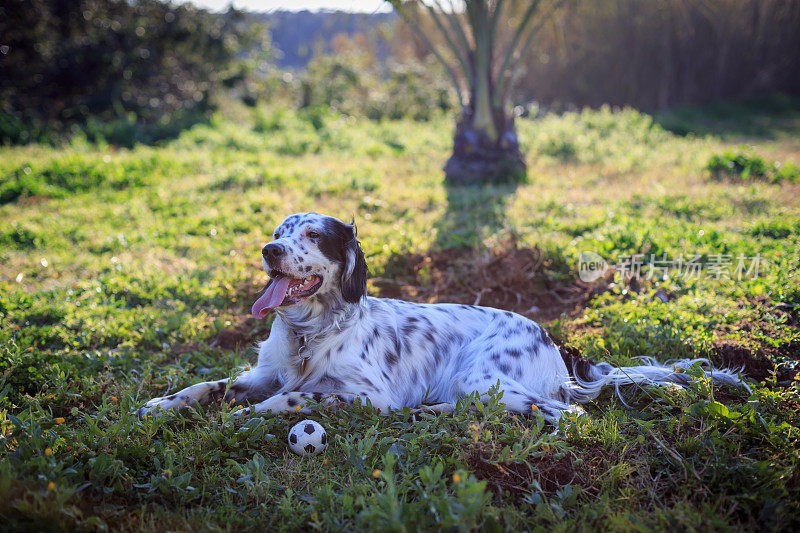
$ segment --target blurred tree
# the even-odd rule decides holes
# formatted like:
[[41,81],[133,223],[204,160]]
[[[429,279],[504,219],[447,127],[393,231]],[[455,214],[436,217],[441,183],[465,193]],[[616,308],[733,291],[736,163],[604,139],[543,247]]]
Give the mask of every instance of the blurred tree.
[[[449,0],[447,9],[440,0],[388,0],[444,66],[459,98],[463,110],[456,125],[453,153],[445,167],[446,178],[451,183],[473,183],[517,181],[524,176],[526,168],[525,158],[520,151],[509,100],[517,74],[520,60],[537,30],[545,19],[545,13],[551,11],[560,2],[536,0],[465,0],[461,2]],[[436,37],[441,37],[437,45],[433,43]]]
[[316,54],[309,62],[306,70],[297,75],[299,86],[293,88],[300,95],[299,108],[310,108],[329,107],[334,110],[352,116],[365,116],[373,120],[409,118],[416,120],[428,120],[438,113],[454,108],[449,88],[440,66],[432,57],[420,60],[414,56],[403,58],[402,62],[393,56],[382,62],[375,52],[375,37],[357,33],[352,36],[338,34],[331,39],[332,54]]
[[[42,128],[63,128],[71,124],[85,124],[91,120],[121,120],[130,124],[150,126],[136,132],[150,132],[130,140],[148,142],[171,124],[184,122],[208,111],[211,93],[222,84],[233,82],[242,75],[235,59],[243,47],[252,48],[259,29],[246,22],[241,13],[232,9],[221,15],[212,14],[187,4],[176,5],[158,0],[5,0],[0,5],[0,129],[14,122],[23,125],[40,124]],[[36,139],[13,138],[13,131],[0,131],[0,137],[17,142]],[[19,136],[29,132],[31,127],[21,127]]]
[[707,103],[720,100],[758,97],[780,92],[800,95],[800,0],[572,0],[565,3],[548,26],[536,34],[530,48],[535,51],[524,58],[514,97],[518,103],[533,100],[555,109],[574,106],[628,105],[645,110],[665,110],[679,105]]

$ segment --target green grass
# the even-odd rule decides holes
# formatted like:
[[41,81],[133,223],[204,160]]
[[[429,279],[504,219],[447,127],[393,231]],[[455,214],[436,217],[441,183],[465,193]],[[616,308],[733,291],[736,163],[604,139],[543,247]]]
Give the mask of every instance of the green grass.
[[[738,119],[723,119],[742,135],[678,136],[636,111],[591,111],[519,121],[520,136],[529,156],[529,178],[518,186],[446,189],[440,169],[448,154],[453,119],[444,116],[427,123],[361,121],[325,112],[251,110],[229,105],[209,125],[197,125],[163,146],[120,149],[78,141],[59,149],[34,145],[0,150],[0,521],[15,529],[155,530],[244,529],[406,530],[423,529],[791,529],[800,513],[800,389],[794,377],[800,347],[800,256],[800,188],[790,180],[715,179],[707,168],[708,160],[746,144],[749,155],[786,167],[800,163],[800,148],[787,115],[740,106]],[[753,392],[711,388],[703,381],[685,392],[626,388],[627,407],[607,393],[587,406],[587,415],[562,422],[559,432],[536,417],[510,417],[499,408],[497,395],[487,406],[437,417],[398,412],[382,417],[366,406],[314,413],[332,438],[324,457],[302,458],[291,455],[284,439],[301,414],[251,419],[242,429],[232,425],[229,405],[139,422],[130,414],[146,400],[203,380],[226,377],[255,359],[249,343],[266,335],[269,325],[246,314],[264,279],[258,252],[280,219],[302,209],[356,219],[372,276],[435,282],[436,271],[404,272],[411,254],[447,250],[455,259],[502,251],[509,239],[542,252],[542,277],[549,288],[574,285],[580,251],[595,251],[613,263],[632,253],[695,256],[706,266],[717,256],[759,256],[769,264],[755,279],[655,278],[632,284],[616,274],[581,309],[544,321],[554,335],[593,360],[627,363],[634,357],[710,357],[719,364],[748,364]],[[702,119],[702,110],[680,117],[687,132]],[[476,293],[475,280],[465,277],[458,286]]]

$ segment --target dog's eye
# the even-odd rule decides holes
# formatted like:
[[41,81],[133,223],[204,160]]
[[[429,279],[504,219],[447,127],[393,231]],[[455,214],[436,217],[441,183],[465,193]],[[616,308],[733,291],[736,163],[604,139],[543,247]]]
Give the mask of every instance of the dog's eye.
[[278,233],[274,233],[276,234],[273,234],[273,238],[275,239],[279,239],[280,237]]
[[314,239],[316,239],[320,237],[320,236],[317,232],[311,231],[310,230],[307,234],[308,237]]

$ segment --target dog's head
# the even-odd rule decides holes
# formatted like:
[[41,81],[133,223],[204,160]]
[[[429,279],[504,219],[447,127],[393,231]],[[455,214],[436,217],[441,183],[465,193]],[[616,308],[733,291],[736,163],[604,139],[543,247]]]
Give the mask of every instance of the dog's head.
[[287,218],[274,230],[273,241],[262,248],[263,265],[270,278],[266,291],[253,305],[252,314],[261,319],[273,308],[293,306],[327,296],[337,296],[347,302],[356,303],[366,294],[367,266],[359,243],[356,238],[356,228],[354,224],[346,224],[335,218],[314,213],[298,213]]

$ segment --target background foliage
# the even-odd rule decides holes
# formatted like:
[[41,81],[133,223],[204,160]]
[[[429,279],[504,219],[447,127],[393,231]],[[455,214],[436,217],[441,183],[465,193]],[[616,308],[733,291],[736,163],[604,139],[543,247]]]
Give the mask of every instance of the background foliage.
[[[120,1],[12,0],[0,8],[0,143],[59,142],[75,133],[125,146],[173,137],[184,127],[205,119],[216,104],[214,95],[230,91],[249,105],[268,102],[300,107],[329,106],[348,114],[378,119],[411,116],[423,121],[456,105],[442,72],[416,34],[395,16],[334,13],[211,14],[186,4],[172,5],[155,0]],[[775,93],[800,94],[800,79],[795,65],[800,59],[800,38],[794,29],[800,22],[800,1],[712,1],[581,0],[565,3],[538,33],[521,73],[514,100],[539,110],[610,104],[657,110],[730,98],[763,96]]]
[[523,102],[531,99],[547,104],[587,106],[627,105],[646,110],[662,110],[679,105],[703,104],[719,100],[767,95],[778,91],[793,94],[800,92],[800,71],[794,67],[800,57],[800,35],[794,30],[800,23],[800,2],[793,0],[721,0],[707,1],[667,0],[656,2],[644,0],[580,0],[564,4],[554,23],[545,27],[532,44],[534,52],[526,60],[527,73],[520,78],[518,98]]
[[3,47],[0,54],[0,138],[5,144],[49,139],[50,135],[68,134],[72,125],[82,126],[90,138],[103,138],[116,144],[131,146],[136,142],[149,143],[177,132],[207,115],[214,93],[240,75],[241,68],[234,61],[239,53],[252,47],[259,27],[246,23],[242,14],[232,10],[222,15],[213,15],[186,4],[175,5],[155,0],[12,0],[0,6],[0,38]]

